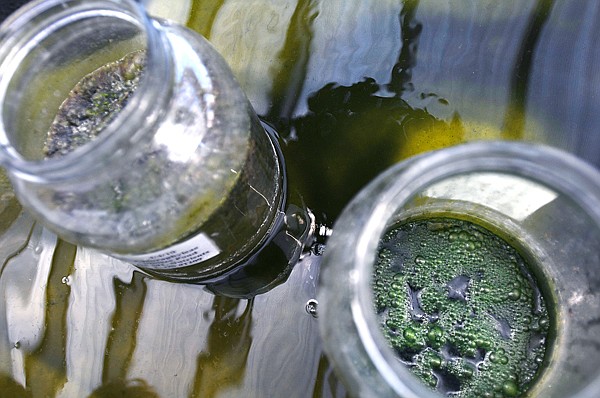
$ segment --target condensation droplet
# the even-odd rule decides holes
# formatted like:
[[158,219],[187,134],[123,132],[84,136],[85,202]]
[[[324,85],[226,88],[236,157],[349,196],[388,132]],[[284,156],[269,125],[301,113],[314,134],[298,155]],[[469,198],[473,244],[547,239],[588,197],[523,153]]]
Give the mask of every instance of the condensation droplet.
[[311,248],[314,255],[319,256],[323,255],[323,254],[325,250],[325,245],[320,243],[316,243]]
[[307,313],[316,318],[317,318],[318,314],[317,313],[318,301],[314,299],[310,299],[306,304],[305,308]]

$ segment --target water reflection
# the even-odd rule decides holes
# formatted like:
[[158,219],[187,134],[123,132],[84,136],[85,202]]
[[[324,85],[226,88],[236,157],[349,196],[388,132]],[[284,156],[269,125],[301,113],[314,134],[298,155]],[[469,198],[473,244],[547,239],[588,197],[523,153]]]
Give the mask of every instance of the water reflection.
[[551,143],[571,151],[600,167],[600,137],[597,132],[600,121],[597,98],[600,91],[600,76],[597,72],[600,62],[600,51],[597,40],[600,29],[600,4],[596,2],[584,2],[579,4],[563,1],[556,1],[538,41],[537,49],[534,57],[527,101],[528,113],[545,120],[545,126],[551,136]]
[[[216,297],[199,286],[181,285],[148,279],[128,265],[80,247],[75,254],[73,246],[61,242],[57,246],[47,245],[51,255],[45,256],[38,244],[48,232],[29,222],[25,237],[31,250],[21,248],[20,259],[36,254],[38,258],[26,272],[34,272],[35,278],[21,277],[11,262],[2,275],[3,286],[14,286],[20,293],[11,293],[5,313],[12,314],[19,310],[19,318],[9,314],[3,329],[9,332],[2,346],[4,353],[0,362],[16,384],[23,386],[34,396],[97,397],[120,393],[130,396],[208,396],[239,395],[259,397],[269,395],[276,383],[278,391],[289,390],[289,396],[304,396],[305,387],[310,388],[325,370],[316,368],[321,352],[315,321],[304,309],[305,302],[315,296],[318,263],[310,256],[303,259],[290,275],[290,283],[279,287],[267,295],[250,300]],[[48,260],[57,267],[51,271],[42,264]],[[46,289],[37,299],[33,296],[45,285]],[[18,306],[19,301],[30,309],[24,310]],[[23,293],[32,299],[22,301]],[[282,305],[289,309],[282,313]]]
[[215,19],[219,10],[222,6],[225,0],[206,0],[201,2],[197,1],[192,2],[189,15],[178,22],[182,24],[187,24],[196,27],[196,31],[205,37],[209,37],[211,28],[214,24]]
[[206,348],[198,355],[197,364],[197,373],[193,390],[193,396],[211,398],[216,397],[221,390],[241,384],[243,378],[247,360],[252,342],[252,314],[253,300],[244,301],[222,297],[215,297],[213,303],[214,318],[209,329]]
[[[228,61],[259,113],[271,119],[278,117],[282,121],[308,113],[308,97],[331,82],[347,87],[370,77],[383,86],[389,84],[389,93],[401,92],[411,107],[424,109],[441,120],[450,121],[458,114],[466,124],[477,125],[472,130],[484,130],[483,138],[517,138],[545,142],[574,152],[595,164],[600,164],[595,128],[600,122],[594,99],[600,88],[600,79],[594,72],[600,61],[594,38],[600,30],[600,7],[592,1],[577,6],[567,1],[527,0],[519,3],[486,1],[441,2],[430,0],[408,1],[392,0],[380,1],[364,0],[357,3],[285,0],[275,2],[253,1],[242,13],[237,0],[216,2],[198,1],[198,10],[208,6],[211,17],[198,22],[190,17],[188,25],[206,34]],[[285,96],[286,106],[280,103]]]

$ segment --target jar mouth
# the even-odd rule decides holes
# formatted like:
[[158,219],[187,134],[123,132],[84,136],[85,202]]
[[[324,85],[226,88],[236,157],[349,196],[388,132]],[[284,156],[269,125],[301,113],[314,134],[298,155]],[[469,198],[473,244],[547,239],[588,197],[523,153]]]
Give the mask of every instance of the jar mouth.
[[[393,224],[398,221],[398,213],[420,193],[439,182],[453,177],[476,172],[502,173],[527,179],[569,198],[593,220],[594,224],[600,226],[600,175],[597,170],[574,156],[550,147],[523,143],[486,141],[461,145],[421,155],[392,167],[374,180],[352,200],[334,226],[334,231],[325,254],[323,274],[321,284],[330,290],[335,283],[327,273],[327,267],[337,268],[333,265],[339,263],[350,267],[348,288],[342,288],[349,299],[349,316],[365,354],[392,391],[400,396],[415,397],[436,397],[440,395],[420,382],[398,358],[381,329],[372,288],[374,264],[376,260],[380,240]],[[324,299],[322,305],[326,311],[328,300],[340,300],[336,293],[323,292]],[[336,354],[342,363],[347,359],[340,359],[347,354]],[[354,366],[347,363],[341,366]]]
[[[171,67],[167,54],[170,50],[157,22],[149,17],[142,6],[131,0],[37,0],[29,3],[10,16],[0,27],[0,163],[21,180],[39,183],[57,183],[75,176],[96,175],[105,165],[118,163],[135,143],[143,139],[145,133],[156,121],[169,96]],[[146,53],[146,61],[137,87],[124,107],[102,129],[100,139],[95,139],[62,156],[48,158],[43,155],[43,147],[49,127],[61,104],[73,88],[83,77],[104,65],[140,49]]]

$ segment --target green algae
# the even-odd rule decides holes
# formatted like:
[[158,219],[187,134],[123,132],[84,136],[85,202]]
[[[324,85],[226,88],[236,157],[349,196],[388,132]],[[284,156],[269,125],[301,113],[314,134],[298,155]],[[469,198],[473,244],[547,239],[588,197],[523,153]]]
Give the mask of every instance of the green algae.
[[410,368],[423,382],[447,396],[466,398],[473,397],[520,397],[531,387],[542,370],[550,326],[547,304],[538,287],[528,264],[518,251],[496,235],[473,223],[457,219],[440,217],[407,221],[391,229],[381,241],[374,277],[374,290],[376,305],[384,334],[402,362]]
[[95,139],[127,103],[138,86],[141,73],[145,64],[146,56],[144,51],[135,51],[120,59],[102,66],[84,77],[71,91],[60,107],[50,127],[44,147],[46,157],[57,157],[62,156]]

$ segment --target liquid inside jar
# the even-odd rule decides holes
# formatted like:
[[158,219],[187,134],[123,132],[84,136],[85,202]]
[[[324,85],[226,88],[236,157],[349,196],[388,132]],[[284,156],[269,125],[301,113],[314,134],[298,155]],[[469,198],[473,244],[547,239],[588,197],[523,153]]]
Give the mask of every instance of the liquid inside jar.
[[380,243],[373,281],[376,307],[384,334],[400,360],[422,381],[446,396],[463,398],[486,397],[520,397],[528,391],[541,373],[549,339],[550,325],[548,305],[531,271],[531,266],[520,253],[503,239],[486,229],[471,222],[452,218],[437,217],[408,220],[390,229]]

